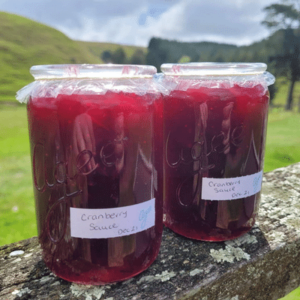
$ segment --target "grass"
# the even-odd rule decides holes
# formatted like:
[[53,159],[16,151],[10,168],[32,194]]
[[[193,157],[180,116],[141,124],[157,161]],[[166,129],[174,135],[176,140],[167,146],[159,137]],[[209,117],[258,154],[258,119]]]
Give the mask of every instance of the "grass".
[[29,144],[27,124],[27,119],[25,107],[18,106],[14,107],[1,105],[0,108],[0,196],[0,226],[1,230],[0,245],[14,242],[31,237],[37,234],[36,228],[35,215],[31,174],[31,166],[29,154]]
[[[276,84],[278,88],[278,90],[276,94],[276,96],[273,102],[274,106],[278,108],[280,112],[284,106],[285,106],[288,93],[289,85],[289,81],[285,78],[276,78]],[[300,82],[296,82],[294,87],[293,98],[294,98],[293,109],[294,112],[300,112]]]
[[[72,40],[59,31],[50,27],[23,17],[3,12],[0,12],[0,63],[2,72],[0,74],[0,101],[14,101],[15,92],[24,86],[33,81],[33,79],[29,72],[31,65],[52,64],[65,64],[72,63],[76,64],[87,63],[94,64],[103,63],[101,57],[102,52],[106,50],[114,51],[121,45],[107,43],[101,43],[81,42]],[[122,46],[128,58],[130,58],[136,49],[142,49],[146,52],[146,48],[131,46]]]
[[286,296],[280,299],[281,300],[300,300],[300,287],[296,289],[290,293]]
[[283,167],[300,161],[300,150],[299,152],[300,138],[299,130],[300,124],[300,114],[293,112],[280,111],[276,110],[271,111],[269,115],[267,134],[267,139],[265,157],[265,162],[264,171],[267,172],[279,167]]
[[32,65],[39,64],[85,63],[101,63],[100,59],[85,48],[77,44],[77,42],[70,39],[59,31],[47,26],[20,16],[15,15],[3,12],[0,12],[0,61],[1,69],[6,71],[0,73],[0,101],[8,101],[13,99],[16,91],[33,80],[32,76],[29,73],[29,69]]

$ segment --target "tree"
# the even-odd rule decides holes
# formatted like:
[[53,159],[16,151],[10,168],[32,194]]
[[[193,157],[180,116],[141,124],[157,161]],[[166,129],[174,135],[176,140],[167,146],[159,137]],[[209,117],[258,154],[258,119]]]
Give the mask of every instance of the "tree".
[[133,54],[130,60],[131,65],[132,64],[143,65],[146,63],[146,57],[143,51],[144,50],[138,49],[133,53]]
[[125,64],[126,62],[126,54],[122,47],[120,47],[116,49],[112,54],[111,58],[113,63],[120,64]]
[[273,30],[281,30],[283,33],[282,44],[278,48],[277,54],[270,57],[270,62],[274,63],[276,70],[282,74],[286,75],[290,81],[290,85],[286,105],[286,110],[292,110],[293,94],[295,82],[300,79],[300,35],[299,37],[300,29],[300,0],[286,0],[279,4],[273,4],[264,8],[266,13],[266,17],[262,24]]
[[112,53],[108,50],[104,50],[101,56],[101,57],[104,63],[111,63],[112,61]]
[[185,55],[183,55],[178,62],[179,63],[187,63],[191,62],[191,58],[189,56]]
[[167,58],[168,54],[166,50],[163,48],[163,44],[164,42],[162,39],[156,38],[153,37],[149,42],[147,55],[146,58],[146,63],[154,66],[158,69],[156,70],[160,70],[160,67],[162,63],[168,62]]

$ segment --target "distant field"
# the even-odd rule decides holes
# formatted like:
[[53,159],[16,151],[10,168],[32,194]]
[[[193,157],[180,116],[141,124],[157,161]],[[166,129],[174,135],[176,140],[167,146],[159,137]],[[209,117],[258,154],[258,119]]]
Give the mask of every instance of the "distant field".
[[[278,88],[278,92],[276,94],[273,104],[277,107],[283,107],[285,106],[288,93],[289,85],[289,81],[285,78],[277,78],[276,80],[276,84]],[[300,82],[296,82],[295,87],[294,85],[293,102],[293,111],[298,112],[300,112]]]
[[37,234],[36,227],[31,172],[31,166],[29,154],[29,145],[26,110],[24,106],[20,107],[9,107],[0,105],[0,197],[0,226],[1,230],[0,241],[0,245],[28,238]]
[[267,172],[272,170],[276,168],[286,166],[300,161],[300,135],[299,131],[300,125],[300,114],[298,113],[281,111],[274,111],[276,110],[270,112],[269,117],[267,133],[267,138],[265,158],[265,164],[264,171]]

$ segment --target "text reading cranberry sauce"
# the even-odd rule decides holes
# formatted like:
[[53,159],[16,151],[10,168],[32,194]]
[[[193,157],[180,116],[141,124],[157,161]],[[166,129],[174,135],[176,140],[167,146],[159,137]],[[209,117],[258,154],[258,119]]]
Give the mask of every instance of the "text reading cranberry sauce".
[[104,209],[96,209],[70,208],[71,237],[96,239],[107,238],[111,238],[130,235],[143,231],[152,227],[155,225],[155,198],[154,198],[145,202],[129,206],[123,207]]
[[263,171],[250,175],[232,178],[202,178],[202,200],[232,200],[236,199],[245,198],[256,194],[261,190]]

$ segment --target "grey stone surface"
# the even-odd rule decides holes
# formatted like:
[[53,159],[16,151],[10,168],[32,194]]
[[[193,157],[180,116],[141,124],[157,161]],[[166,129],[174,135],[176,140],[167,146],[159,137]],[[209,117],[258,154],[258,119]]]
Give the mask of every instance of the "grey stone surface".
[[288,293],[300,285],[300,163],[268,173],[264,175],[262,198],[258,222],[250,232],[238,239],[226,242],[212,243],[193,241],[179,236],[165,228],[161,249],[159,256],[153,265],[143,273],[125,282],[104,286],[85,286],[70,283],[58,278],[51,273],[43,263],[37,239],[33,238],[13,244],[0,247],[0,299],[83,299],[90,300],[95,299],[108,300],[131,299],[135,300],[146,299],[190,299],[213,300],[241,300],[245,299],[270,300],[276,300]]

